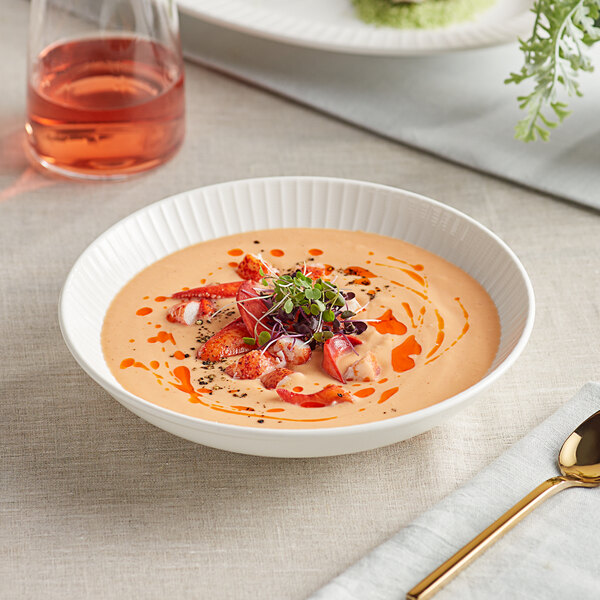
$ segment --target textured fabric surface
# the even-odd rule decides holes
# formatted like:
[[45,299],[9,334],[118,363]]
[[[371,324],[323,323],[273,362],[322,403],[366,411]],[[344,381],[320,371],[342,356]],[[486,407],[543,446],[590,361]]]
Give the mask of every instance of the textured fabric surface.
[[[413,522],[313,596],[310,600],[395,600],[402,597],[416,584],[546,478],[558,475],[556,459],[563,441],[581,422],[600,409],[600,384],[588,383],[575,397],[466,484]],[[461,574],[436,596],[439,600],[454,598],[496,598],[527,599],[539,597],[560,600],[565,598],[596,599],[600,588],[600,541],[597,515],[600,510],[600,489],[572,488],[547,501]]]
[[[464,483],[568,400],[586,381],[599,379],[600,220],[596,212],[514,186],[385,140],[191,64],[187,64],[187,137],[181,152],[163,168],[119,184],[85,185],[44,179],[26,166],[20,146],[25,102],[25,43],[28,4],[21,0],[0,0],[0,45],[7,60],[0,62],[3,85],[0,103],[0,338],[3,342],[0,381],[0,598],[67,599],[175,598],[303,600]],[[62,342],[56,316],[60,286],[81,251],[108,227],[136,209],[175,193],[217,182],[248,177],[288,174],[348,177],[394,185],[430,196],[473,216],[501,236],[515,250],[530,273],[536,294],[537,316],[532,338],[517,364],[470,407],[441,426],[404,443],[356,455],[310,460],[277,460],[230,454],[186,442],[143,422],[114,401],[79,368]]]
[[[573,115],[553,134],[551,144],[525,144],[514,139],[514,127],[521,115],[515,97],[529,92],[527,86],[503,85],[509,73],[521,69],[522,57],[516,44],[480,50],[417,58],[358,56],[313,50],[270,41],[239,33],[185,16],[182,20],[182,44],[188,57],[390,138],[469,166],[555,195],[600,208],[600,171],[597,166],[600,149],[600,127],[597,116],[600,93],[600,76],[582,76],[583,97],[572,101]],[[595,63],[600,62],[600,48],[595,54]]]

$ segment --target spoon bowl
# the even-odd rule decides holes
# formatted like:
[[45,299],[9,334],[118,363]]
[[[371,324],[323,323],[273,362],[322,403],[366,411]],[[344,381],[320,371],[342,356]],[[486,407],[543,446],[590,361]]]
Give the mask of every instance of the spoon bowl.
[[566,477],[592,484],[600,485],[600,411],[598,411],[577,427],[573,433],[566,439],[559,453],[558,462],[561,473]]

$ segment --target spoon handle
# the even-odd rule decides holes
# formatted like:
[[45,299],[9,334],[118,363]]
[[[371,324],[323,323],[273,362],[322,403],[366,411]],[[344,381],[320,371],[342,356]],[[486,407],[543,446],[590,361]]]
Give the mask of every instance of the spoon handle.
[[456,575],[524,517],[545,500],[556,493],[568,487],[586,485],[580,481],[561,476],[546,480],[511,508],[502,516],[426,577],[407,593],[406,600],[426,600],[436,593]]

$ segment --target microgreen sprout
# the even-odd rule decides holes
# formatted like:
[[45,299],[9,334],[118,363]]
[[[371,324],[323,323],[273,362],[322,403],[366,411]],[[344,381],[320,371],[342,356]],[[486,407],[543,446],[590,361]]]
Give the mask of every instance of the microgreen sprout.
[[258,339],[258,346],[262,346],[268,343],[271,339],[271,335],[268,331],[263,331],[259,334]]
[[267,331],[262,331],[258,336],[258,338],[252,337],[243,337],[242,339],[245,344],[250,346],[257,345],[263,347],[271,341],[271,334]]

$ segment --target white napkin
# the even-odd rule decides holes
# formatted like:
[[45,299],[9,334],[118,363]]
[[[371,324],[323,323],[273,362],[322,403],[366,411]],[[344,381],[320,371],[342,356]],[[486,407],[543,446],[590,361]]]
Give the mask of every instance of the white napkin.
[[[514,139],[514,126],[522,115],[515,98],[530,91],[530,87],[503,84],[510,71],[519,71],[523,58],[516,44],[480,50],[423,57],[381,57],[349,55],[303,48],[250,36],[181,15],[181,39],[186,57],[246,80],[397,141],[420,148],[456,162],[559,196],[600,208],[600,121],[599,117],[600,77],[586,75],[581,78],[583,98],[570,100],[573,113],[558,130],[553,131],[551,142],[526,144]],[[599,47],[595,52],[594,64],[600,69],[600,51]]]
[[[564,440],[581,422],[600,409],[600,383],[588,383],[565,405],[466,484],[413,522],[313,595],[310,600],[401,600],[412,587],[545,479],[559,474],[556,462],[559,450]],[[600,489],[570,488],[547,500],[439,592],[435,599],[509,599],[580,600],[600,598]]]

